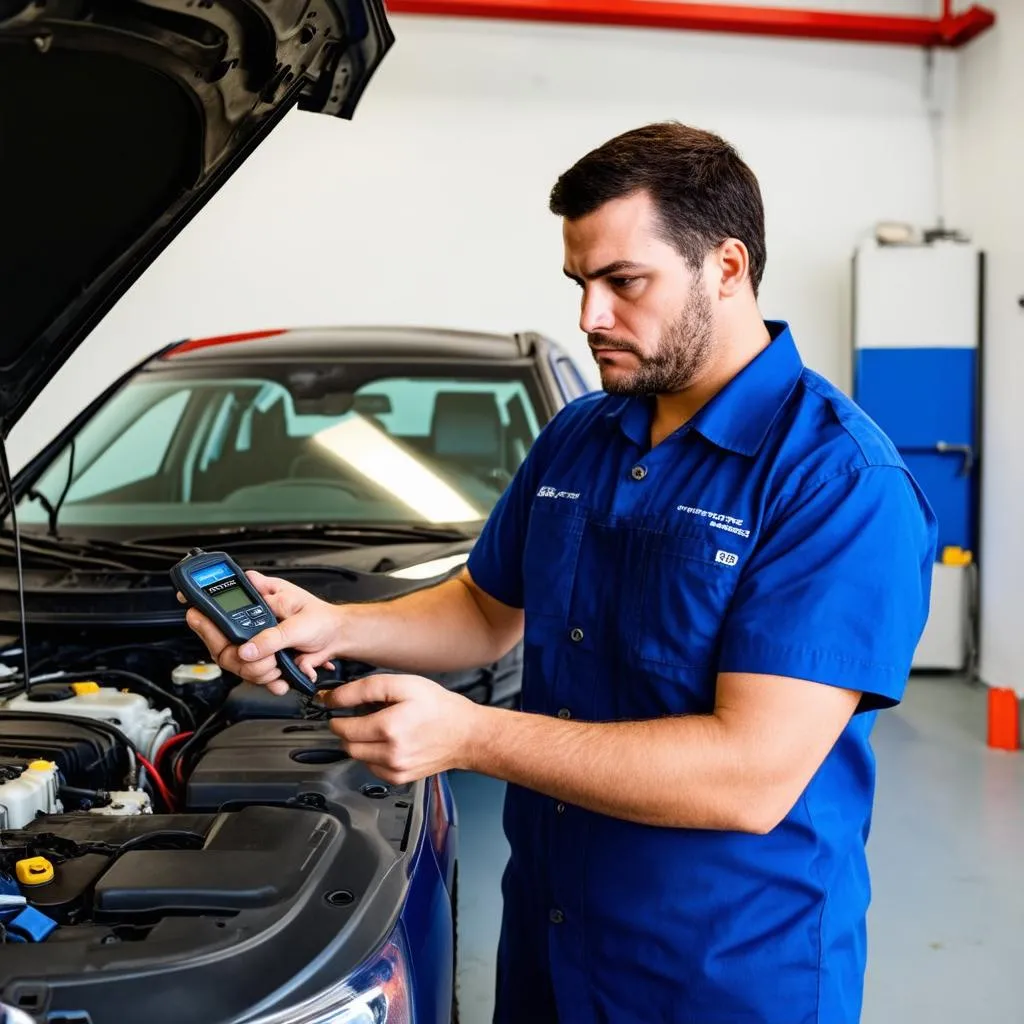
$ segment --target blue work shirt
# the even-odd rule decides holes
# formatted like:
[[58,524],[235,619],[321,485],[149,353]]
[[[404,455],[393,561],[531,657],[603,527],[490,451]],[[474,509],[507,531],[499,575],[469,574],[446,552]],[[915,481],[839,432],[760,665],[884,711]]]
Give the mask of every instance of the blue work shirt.
[[[849,398],[803,364],[786,323],[767,322],[772,341],[693,418],[652,450],[649,438],[653,400],[592,394],[571,403],[543,431],[486,524],[467,564],[477,585],[507,605],[525,608],[523,710],[586,722],[712,713],[719,672],[766,673],[863,691],[861,706],[794,807],[770,834],[645,826],[571,806],[510,784],[503,819],[512,853],[503,879],[505,907],[499,950],[496,1021],[521,1024],[608,1022],[612,1024],[852,1024],[860,1018],[870,881],[865,852],[873,801],[874,761],[868,738],[876,711],[899,703],[927,614],[936,535],[934,515],[891,442]],[[658,778],[637,776],[636,788],[663,786]]]

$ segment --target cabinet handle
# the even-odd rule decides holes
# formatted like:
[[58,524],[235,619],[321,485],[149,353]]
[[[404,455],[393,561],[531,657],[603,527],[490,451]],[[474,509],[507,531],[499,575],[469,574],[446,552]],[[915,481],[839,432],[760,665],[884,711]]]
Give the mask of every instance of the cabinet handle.
[[948,453],[960,453],[963,457],[963,462],[960,474],[962,476],[969,476],[973,468],[974,462],[974,454],[972,449],[969,445],[957,444],[952,444],[941,441],[936,444],[936,450],[943,454]]

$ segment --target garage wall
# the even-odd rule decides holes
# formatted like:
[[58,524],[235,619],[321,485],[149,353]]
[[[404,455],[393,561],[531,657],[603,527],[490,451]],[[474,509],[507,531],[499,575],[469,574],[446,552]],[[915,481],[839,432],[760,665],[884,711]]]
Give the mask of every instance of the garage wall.
[[1024,295],[1024,193],[1021,186],[1024,163],[1024,133],[1019,129],[1024,91],[1024,5],[1018,0],[988,0],[999,18],[995,28],[964,50],[960,71],[957,160],[956,222],[968,230],[987,253],[987,295],[983,393],[986,410],[983,433],[981,555],[981,677],[991,685],[1011,687],[1024,695],[1024,632],[1021,628],[1021,578],[1024,574],[1024,532],[1020,523],[1024,502],[1024,310],[1018,302]]
[[[790,319],[806,360],[845,388],[849,385],[849,260],[857,240],[881,218],[934,222],[937,161],[927,113],[923,54],[915,49],[646,31],[395,17],[397,42],[350,124],[296,113],[159,260],[96,331],[11,436],[11,462],[17,466],[105,384],[146,352],[180,337],[275,326],[355,322],[427,323],[466,328],[544,330],[575,348],[595,380],[577,324],[576,291],[562,276],[559,224],[546,210],[546,195],[556,175],[587,149],[634,125],[670,116],[719,131],[735,142],[760,176],[768,210],[768,265],[761,298],[765,315]],[[912,12],[936,6],[919,0],[846,1],[846,9]]]

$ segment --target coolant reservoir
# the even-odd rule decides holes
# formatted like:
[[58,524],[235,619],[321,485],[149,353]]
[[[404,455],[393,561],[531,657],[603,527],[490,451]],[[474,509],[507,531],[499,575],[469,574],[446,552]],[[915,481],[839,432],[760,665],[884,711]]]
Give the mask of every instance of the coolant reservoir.
[[0,827],[7,829],[20,829],[32,821],[40,814],[61,814],[64,808],[58,798],[59,780],[56,765],[50,761],[38,760],[31,762],[21,770],[8,763],[0,775]]
[[145,697],[134,693],[126,693],[111,687],[103,687],[87,684],[76,684],[66,696],[55,699],[51,691],[44,699],[33,699],[32,695],[20,694],[7,702],[6,707],[11,710],[45,714],[70,715],[105,721],[117,727],[136,747],[143,756],[152,761],[159,746],[177,727],[170,709],[154,709]]
[[190,704],[198,702],[211,707],[222,703],[232,683],[227,679],[219,666],[211,663],[188,663],[176,665],[171,674],[171,688],[179,698]]
[[177,665],[172,671],[172,680],[175,685],[198,684],[214,682],[220,679],[223,673],[219,665],[207,663],[188,663]]

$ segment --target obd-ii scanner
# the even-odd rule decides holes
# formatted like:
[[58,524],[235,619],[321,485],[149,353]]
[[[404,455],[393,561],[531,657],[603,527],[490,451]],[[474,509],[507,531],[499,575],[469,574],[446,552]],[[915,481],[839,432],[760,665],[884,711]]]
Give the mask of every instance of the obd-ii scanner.
[[[277,619],[241,569],[225,552],[205,552],[197,547],[171,569],[171,578],[188,605],[196,608],[214,622],[224,635],[235,644],[242,644],[264,630],[277,624]],[[292,688],[308,696],[313,696],[319,688],[297,665],[293,651],[278,651],[275,656],[283,678]]]

